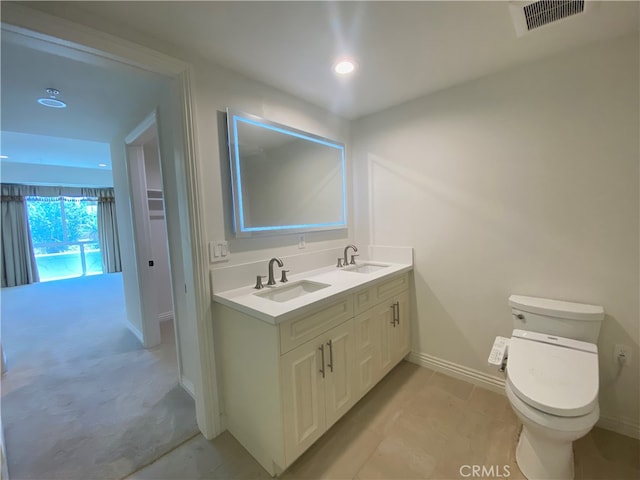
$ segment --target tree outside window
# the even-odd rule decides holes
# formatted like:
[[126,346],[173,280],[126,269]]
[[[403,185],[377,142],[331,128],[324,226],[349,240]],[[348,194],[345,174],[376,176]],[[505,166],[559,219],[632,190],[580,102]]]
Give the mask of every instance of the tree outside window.
[[41,281],[47,281],[103,273],[98,240],[97,215],[97,199],[93,198],[58,197],[54,198],[27,197],[28,216],[35,256]]

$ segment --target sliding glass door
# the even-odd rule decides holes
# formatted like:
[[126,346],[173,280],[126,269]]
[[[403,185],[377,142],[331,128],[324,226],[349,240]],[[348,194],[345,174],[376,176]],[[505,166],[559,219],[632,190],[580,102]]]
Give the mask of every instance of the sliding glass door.
[[98,239],[97,198],[59,197],[26,197],[29,223],[37,267],[41,282],[102,273],[102,263]]

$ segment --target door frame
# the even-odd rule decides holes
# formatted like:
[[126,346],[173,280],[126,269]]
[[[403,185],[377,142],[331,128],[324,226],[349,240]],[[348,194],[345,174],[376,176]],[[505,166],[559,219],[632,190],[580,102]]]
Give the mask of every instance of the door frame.
[[[156,297],[153,285],[153,257],[151,249],[151,236],[149,220],[149,212],[146,193],[147,185],[145,167],[144,145],[151,138],[156,138],[157,144],[157,112],[154,110],[125,137],[126,159],[126,166],[130,189],[129,193],[133,223],[133,230],[138,271],[138,283],[140,300],[142,325],[141,340],[145,348],[153,348],[161,343],[160,327],[156,309]],[[181,360],[178,352],[178,362],[180,367]],[[156,135],[152,136],[155,129]]]
[[[195,107],[192,93],[195,87],[194,68],[191,64],[151,49],[78,23],[35,10],[23,4],[9,3],[2,6],[2,29],[24,36],[27,41],[43,43],[54,46],[61,45],[74,50],[78,60],[102,63],[113,61],[169,77],[178,83],[177,94],[180,107],[179,118],[174,122],[181,127],[182,157],[184,164],[184,178],[177,179],[184,184],[184,190],[180,189],[178,201],[188,211],[189,239],[180,246],[185,272],[185,288],[188,311],[193,312],[197,339],[197,373],[193,379],[195,396],[197,423],[203,435],[209,439],[223,432],[221,417],[217,372],[215,362],[213,323],[209,313],[211,298],[209,290],[208,259],[206,253],[205,217],[203,210],[203,188],[201,184],[200,163],[197,152],[198,145],[195,118]],[[167,223],[167,229],[176,227]]]

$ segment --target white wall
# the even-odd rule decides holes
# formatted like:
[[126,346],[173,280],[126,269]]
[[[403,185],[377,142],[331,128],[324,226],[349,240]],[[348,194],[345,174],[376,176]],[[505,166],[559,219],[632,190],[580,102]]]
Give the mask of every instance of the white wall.
[[[335,140],[346,143],[349,137],[349,126],[347,121],[285,93],[252,80],[200,61],[196,66],[196,78],[195,103],[197,107],[198,152],[201,163],[202,184],[205,197],[204,202],[207,214],[205,229],[208,241],[227,240],[229,244],[230,256],[227,261],[211,266],[215,268],[259,260],[266,260],[274,256],[283,256],[343,246],[351,242],[352,236],[345,230],[326,232],[315,232],[306,234],[306,248],[303,252],[297,248],[297,235],[275,235],[253,238],[235,239],[232,232],[232,209],[229,172],[224,119],[219,113],[229,107],[264,117],[279,123]],[[347,182],[351,183],[350,152],[347,148]],[[246,282],[255,281],[255,277]]]
[[[493,375],[497,372],[487,367],[486,360],[495,335],[510,335],[512,324],[507,298],[513,293],[604,305],[607,314],[599,337],[602,416],[637,431],[639,423],[639,200],[638,39],[637,35],[592,46],[473,81],[356,121],[353,127],[357,189],[357,243],[412,245],[415,249],[415,301],[412,350]],[[629,344],[634,360],[614,382],[613,344]]]
[[140,274],[138,268],[135,239],[133,229],[133,217],[131,201],[132,189],[127,169],[125,139],[142,120],[157,107],[166,93],[169,89],[169,81],[159,77],[154,83],[149,85],[149,91],[156,93],[138,101],[130,117],[119,125],[119,130],[110,143],[117,218],[122,267],[123,283],[128,321],[132,330],[142,339],[143,326],[142,309],[140,294]]
[[177,330],[176,331],[177,350],[180,356],[179,360],[181,384],[196,396],[197,415],[201,415],[202,401],[196,390],[199,384],[201,375],[194,293],[192,254],[189,248],[191,244],[189,225],[189,214],[186,203],[182,199],[187,198],[185,178],[184,146],[182,142],[182,126],[180,112],[180,86],[178,80],[173,80],[162,93],[157,106],[160,159],[160,166],[162,173],[163,193],[169,250],[169,261],[171,272],[173,291],[173,304]]
[[176,338],[179,355],[180,382],[193,395],[200,376],[196,315],[193,306],[194,287],[190,253],[183,254],[183,245],[190,245],[189,226],[189,214],[183,202],[178,198],[185,198],[183,147],[181,143],[179,106],[178,81],[158,77],[157,83],[148,87],[155,93],[150,99],[139,102],[128,123],[121,124],[121,130],[111,143],[112,160],[123,268],[123,279],[128,318],[133,328],[142,331],[142,307],[140,303],[140,272],[137,267],[135,238],[132,228],[133,220],[130,201],[131,187],[126,168],[125,137],[156,108],[157,113],[159,145],[161,156],[161,169],[163,173],[163,194],[165,202],[165,223],[170,226],[167,230],[170,253],[169,262],[172,274],[174,311],[177,325]]

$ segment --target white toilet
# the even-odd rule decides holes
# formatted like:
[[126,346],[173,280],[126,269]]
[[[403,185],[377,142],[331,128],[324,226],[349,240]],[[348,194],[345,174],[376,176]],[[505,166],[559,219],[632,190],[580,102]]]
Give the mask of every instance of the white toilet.
[[529,479],[574,479],[574,470],[572,442],[585,435],[592,429],[599,417],[598,394],[599,385],[597,341],[604,312],[603,307],[540,298],[513,295],[509,297],[514,323],[514,328],[508,349],[506,393],[514,411],[524,426],[516,449],[516,461],[523,474]]

